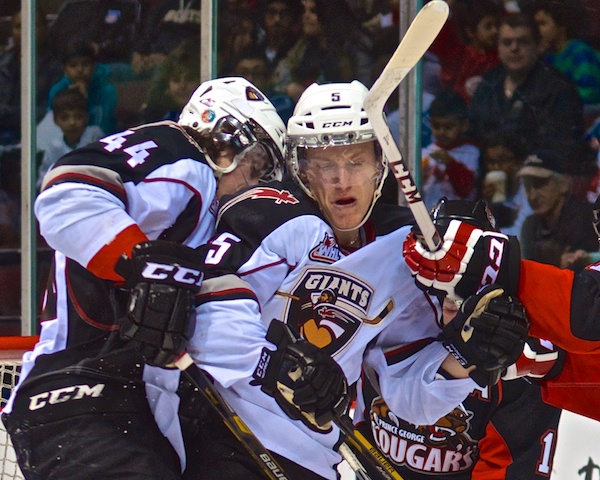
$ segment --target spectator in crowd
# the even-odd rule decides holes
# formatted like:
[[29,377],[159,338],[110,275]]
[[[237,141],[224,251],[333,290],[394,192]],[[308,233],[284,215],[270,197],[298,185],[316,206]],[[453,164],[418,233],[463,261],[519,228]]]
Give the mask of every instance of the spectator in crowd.
[[136,116],[126,121],[126,123],[133,124],[145,123],[162,120],[169,120],[176,121],[192,93],[200,83],[200,45],[198,39],[194,38],[186,39],[168,55],[166,60],[158,67],[148,91],[146,101]]
[[452,200],[465,199],[474,200],[477,194],[476,181],[479,168],[479,148],[466,137],[469,127],[469,123],[465,101],[458,93],[451,91],[443,91],[433,100],[430,106],[429,111],[432,133],[434,139],[432,143],[423,148],[422,157],[423,197],[427,207],[432,208],[442,196]]
[[538,26],[541,38],[540,48],[545,54],[543,58],[568,77],[577,87],[578,92],[585,108],[594,104],[600,109],[600,53],[587,43],[577,37],[577,29],[582,19],[576,16],[577,11],[573,7],[571,2],[560,0],[535,0],[527,9],[528,13],[533,16]]
[[199,38],[200,30],[200,0],[160,0],[153,2],[149,7],[142,9],[142,25],[132,52],[131,67],[136,77],[147,78],[151,77],[156,68],[166,59],[167,55],[183,41],[191,37]]
[[487,201],[496,220],[496,227],[504,234],[519,236],[524,219],[532,213],[527,198],[524,187],[517,174],[527,155],[524,143],[520,138],[513,135],[499,132],[494,132],[486,137],[480,147],[481,151],[480,164],[482,169],[480,197]]
[[283,121],[287,122],[292,115],[295,103],[287,94],[275,91],[272,87],[267,60],[262,54],[254,49],[250,49],[242,53],[235,64],[232,73],[234,76],[238,76],[246,78],[258,87],[269,99],[276,109]]
[[[11,33],[12,45],[0,55],[0,145],[20,144],[21,114],[21,78],[20,74],[21,62],[21,12],[17,11],[12,15],[11,24]],[[61,68],[60,59],[56,56],[48,37],[46,17],[42,10],[37,9],[35,13],[36,17],[36,62],[37,66],[35,103],[36,117],[36,122],[42,119],[47,109],[48,94],[53,83],[61,77]]]
[[583,133],[582,104],[574,84],[553,68],[539,59],[539,32],[533,19],[522,14],[506,15],[500,20],[498,52],[501,63],[484,74],[470,102],[469,111],[475,136],[479,140],[492,131],[501,130],[521,136],[525,141],[529,152],[538,148],[572,149],[579,143]]
[[96,125],[89,125],[89,117],[86,97],[77,89],[67,89],[58,93],[54,98],[52,104],[52,112],[54,121],[61,131],[63,135],[53,139],[48,148],[44,153],[42,161],[38,169],[37,188],[41,188],[43,177],[59,158],[69,152],[98,140],[104,136],[104,132]]
[[451,4],[451,13],[450,18],[430,48],[430,52],[436,55],[441,67],[441,80],[445,88],[450,88],[457,92],[468,102],[481,79],[481,75],[499,63],[497,46],[498,38],[498,22],[503,10],[494,0],[454,0]]
[[117,95],[115,86],[109,80],[109,68],[106,64],[97,63],[93,47],[86,41],[75,40],[69,46],[63,57],[63,66],[64,76],[50,88],[49,99],[49,107],[55,95],[66,88],[76,88],[88,99],[89,125],[97,125],[107,134],[113,133],[116,128],[116,115]]
[[257,50],[263,53],[267,60],[270,72],[274,71],[279,63],[287,54],[289,50],[295,43],[299,37],[301,24],[297,21],[302,13],[302,6],[300,0],[260,0],[256,8],[258,13],[259,23],[262,30],[257,48]]
[[592,205],[570,194],[570,178],[566,167],[568,163],[555,151],[546,149],[536,151],[528,156],[518,174],[524,185],[528,201],[533,212],[524,221],[520,237],[523,258],[562,267],[567,267],[577,270],[583,268],[584,264],[580,262],[573,263],[572,255],[565,255],[579,250],[594,251],[598,249],[598,239],[593,227]]
[[358,80],[370,86],[372,59],[370,53],[370,43],[368,37],[362,30],[344,0],[304,0],[304,11],[302,18],[302,35],[275,69],[274,89],[286,93],[296,101],[307,86],[315,82],[321,83]]
[[258,40],[258,25],[252,16],[242,12],[235,12],[228,15],[224,18],[220,18],[218,34],[219,36],[218,43],[217,70],[220,76],[226,76],[230,74],[241,55],[245,52],[253,50],[257,50]]

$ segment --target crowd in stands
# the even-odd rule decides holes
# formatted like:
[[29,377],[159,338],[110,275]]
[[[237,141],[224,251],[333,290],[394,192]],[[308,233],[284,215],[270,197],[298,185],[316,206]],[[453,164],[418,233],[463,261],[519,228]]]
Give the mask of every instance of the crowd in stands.
[[[592,16],[580,0],[448,0],[451,17],[423,60],[422,189],[427,205],[432,206],[442,194],[451,199],[487,199],[502,231],[522,237],[525,257],[576,268],[597,248],[595,236],[588,231],[581,240],[561,234],[573,220],[569,212],[575,207],[587,226],[588,205],[600,194],[599,156],[600,112],[600,39],[586,35],[585,21]],[[37,41],[36,114],[39,167],[38,189],[44,173],[60,155],[97,138],[142,123],[176,118],[200,79],[200,0],[104,0],[89,2],[59,2],[38,2],[36,37]],[[270,98],[285,122],[302,92],[312,83],[359,80],[369,87],[398,44],[399,2],[382,0],[222,0],[218,6],[216,76],[246,76]],[[21,114],[20,83],[20,42],[21,20],[18,2],[13,2],[9,31],[0,50],[0,154],[19,147]],[[394,136],[401,124],[395,95],[391,97],[387,111]],[[10,195],[0,189],[0,207],[9,212]],[[1,244],[14,243],[14,238],[2,234]],[[561,195],[542,195],[547,190]]]

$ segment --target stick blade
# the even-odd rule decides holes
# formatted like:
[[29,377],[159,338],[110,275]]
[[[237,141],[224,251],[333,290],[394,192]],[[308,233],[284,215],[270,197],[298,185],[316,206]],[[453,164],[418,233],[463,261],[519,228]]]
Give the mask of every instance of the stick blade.
[[419,61],[436,38],[449,16],[449,6],[444,0],[432,0],[423,7],[418,13],[379,77],[370,90],[365,100],[365,110],[369,113],[377,108],[378,103],[385,103],[393,91]]

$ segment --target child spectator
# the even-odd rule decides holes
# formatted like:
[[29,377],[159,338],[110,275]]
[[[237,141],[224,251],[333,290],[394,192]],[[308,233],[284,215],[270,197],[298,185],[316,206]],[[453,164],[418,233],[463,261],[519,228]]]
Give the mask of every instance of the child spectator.
[[193,92],[200,83],[200,44],[197,38],[186,39],[168,55],[166,60],[158,68],[153,78],[144,104],[135,119],[129,119],[126,123],[147,123],[162,120],[170,120],[177,121],[182,109],[188,101]]
[[524,142],[518,137],[509,134],[497,133],[491,133],[484,141],[480,148],[481,152],[480,162],[482,169],[481,197],[487,201],[496,220],[496,227],[504,234],[519,236],[524,219],[532,213],[527,198],[524,187],[516,174],[526,158],[526,151]]
[[44,155],[38,170],[37,188],[41,188],[42,180],[46,173],[60,157],[73,150],[102,138],[105,133],[97,126],[90,126],[86,97],[77,89],[67,89],[58,93],[54,98],[52,104],[53,120],[60,129],[62,133],[61,137],[53,139]]
[[450,88],[457,92],[468,102],[483,74],[499,63],[497,50],[498,32],[498,21],[503,9],[493,0],[456,0],[452,4],[450,21],[446,23],[441,32],[432,45],[429,50],[436,55],[441,67],[441,80],[445,88]]
[[422,171],[424,200],[427,207],[432,208],[443,195],[451,200],[460,199],[474,200],[476,196],[475,180],[479,167],[479,148],[464,137],[469,128],[466,104],[462,97],[458,93],[450,91],[443,91],[433,100],[430,107],[430,115],[431,127],[434,141],[422,150]]
[[64,77],[50,88],[49,99],[50,106],[56,94],[67,88],[77,88],[87,99],[90,125],[97,125],[107,134],[115,133],[116,127],[116,117],[117,95],[115,86],[108,79],[110,71],[108,65],[96,63],[95,50],[89,42],[76,40],[69,45],[63,60]]
[[592,104],[600,104],[600,53],[587,43],[576,37],[578,24],[582,19],[575,16],[576,12],[570,2],[559,0],[536,0],[527,8],[537,23],[541,39],[541,48],[545,53],[545,60],[568,77],[576,86],[585,108]]

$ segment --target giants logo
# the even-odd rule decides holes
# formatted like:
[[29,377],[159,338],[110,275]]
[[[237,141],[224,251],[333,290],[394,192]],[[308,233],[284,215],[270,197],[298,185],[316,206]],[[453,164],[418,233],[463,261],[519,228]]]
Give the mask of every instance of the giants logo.
[[142,276],[150,280],[164,280],[170,277],[174,282],[184,284],[200,286],[202,283],[203,277],[203,273],[197,270],[178,265],[163,264],[152,262],[147,262],[142,272]]
[[79,400],[85,397],[89,397],[96,398],[100,397],[105,385],[106,384],[98,384],[92,387],[92,386],[81,384],[83,385],[78,385],[56,389],[48,392],[44,392],[30,397],[29,410],[33,411],[38,410],[47,406],[63,403],[72,400]]

